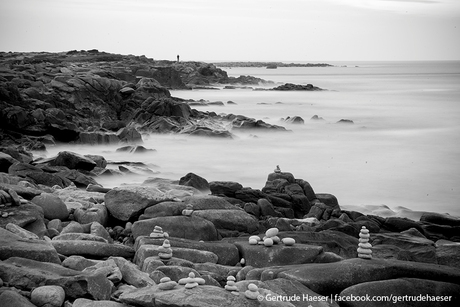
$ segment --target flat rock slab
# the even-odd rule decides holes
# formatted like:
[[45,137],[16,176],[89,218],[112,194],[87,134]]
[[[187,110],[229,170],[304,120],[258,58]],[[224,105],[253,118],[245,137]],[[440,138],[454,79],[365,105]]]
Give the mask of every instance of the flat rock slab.
[[348,258],[358,256],[356,251],[358,244],[358,238],[348,235],[338,231],[330,230],[326,230],[318,232],[296,231],[292,231],[280,232],[278,235],[281,239],[287,237],[294,238],[296,242],[305,244],[322,246],[325,252],[332,252],[343,257]]
[[0,278],[11,286],[18,288],[29,290],[44,285],[57,285],[62,286],[66,293],[66,297],[74,298],[85,297],[93,298],[99,300],[106,300],[110,299],[112,285],[104,274],[87,274],[63,267],[58,264],[42,262],[18,257],[13,257],[0,262]]
[[58,253],[67,256],[77,255],[89,257],[89,258],[94,257],[100,258],[113,256],[116,257],[132,258],[135,253],[132,247],[120,244],[113,244],[95,241],[77,240],[52,240],[51,243],[54,247]]
[[286,265],[310,263],[314,262],[317,257],[323,252],[323,248],[319,246],[303,244],[295,244],[292,246],[286,246],[283,244],[274,245],[270,247],[266,247],[263,245],[250,245],[246,240],[241,242],[234,242],[240,252],[241,257],[245,259],[246,265],[258,268],[272,266]]
[[205,219],[199,217],[173,216],[166,217],[160,217],[137,221],[133,223],[132,230],[134,238],[141,236],[149,236],[155,226],[159,226],[172,237],[184,238],[192,240],[215,241],[218,239],[218,233],[213,223]]
[[257,300],[252,301],[245,298],[243,293],[236,295],[232,294],[231,292],[219,287],[203,285],[190,289],[186,289],[182,286],[176,286],[174,290],[161,291],[156,284],[155,286],[138,289],[120,295],[119,300],[126,304],[131,304],[137,306],[153,306],[151,302],[154,302],[154,306],[161,306],[214,307],[225,307],[232,306],[253,307],[260,306]]
[[[170,236],[168,239],[172,247],[179,247],[204,251],[208,251],[216,254],[218,258],[217,263],[224,265],[236,265],[240,260],[239,252],[237,247],[234,244],[221,241],[201,242],[196,241],[187,239],[172,237]],[[136,250],[143,245],[146,244],[162,245],[164,240],[165,239],[161,239],[151,238],[147,236],[141,236],[136,239],[135,246],[134,246]]]
[[55,248],[49,243],[43,240],[33,239],[25,239],[7,230],[0,228],[0,260],[4,260],[13,257],[21,257],[44,262],[50,262],[60,264],[61,262]]
[[322,295],[337,294],[347,288],[360,283],[399,278],[414,278],[434,280],[439,281],[460,284],[460,270],[450,267],[440,265],[396,260],[370,259],[372,260],[354,258],[332,263],[309,264],[305,264],[301,266],[294,266],[278,273],[277,277],[297,280],[312,290]]
[[[211,252],[179,247],[171,247],[174,257],[187,260],[194,263],[207,263],[205,262],[213,263],[217,263],[218,257],[217,255]],[[136,264],[141,268],[146,258],[154,256],[158,256],[161,251],[160,246],[156,245],[143,245],[136,251],[135,260]]]

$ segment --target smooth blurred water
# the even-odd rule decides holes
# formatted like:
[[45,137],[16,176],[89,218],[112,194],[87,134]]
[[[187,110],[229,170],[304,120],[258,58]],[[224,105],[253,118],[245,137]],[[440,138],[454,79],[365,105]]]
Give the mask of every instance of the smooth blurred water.
[[[278,165],[281,169],[309,182],[317,193],[330,193],[335,195],[342,206],[388,205],[391,209],[401,206],[414,210],[446,212],[460,217],[460,62],[362,62],[358,63],[331,63],[341,66],[310,68],[236,68],[226,69],[230,76],[251,75],[283,83],[312,84],[329,90],[317,92],[282,92],[239,89],[172,91],[172,95],[176,97],[226,102],[231,100],[237,105],[194,107],[200,110],[221,113],[241,114],[284,126],[293,131],[288,133],[236,132],[238,139],[223,140],[177,135],[151,135],[145,138],[145,147],[157,149],[157,153],[138,156],[114,153],[115,147],[78,147],[73,150],[82,153],[102,154],[109,160],[137,160],[157,165],[158,177],[178,179],[191,171],[209,180],[236,181],[244,185],[260,190],[264,185],[268,174]],[[98,180],[109,187],[123,183],[142,182],[143,177]],[[305,125],[287,125],[280,120],[288,116],[301,116],[305,121]],[[341,119],[351,119],[355,124],[336,124]],[[309,120],[314,114],[323,117],[324,121]],[[57,147],[49,150],[50,155],[63,149]]]

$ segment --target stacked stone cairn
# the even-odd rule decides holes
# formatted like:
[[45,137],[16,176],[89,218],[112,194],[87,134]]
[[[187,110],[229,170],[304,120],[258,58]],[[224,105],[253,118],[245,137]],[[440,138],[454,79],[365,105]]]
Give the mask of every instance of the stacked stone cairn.
[[369,242],[370,235],[369,234],[369,230],[364,226],[362,226],[362,227],[359,234],[359,242],[357,251],[358,255],[359,258],[366,259],[372,259],[372,249],[371,251],[372,246]]
[[163,232],[162,227],[158,226],[155,226],[151,234],[150,235],[151,238],[163,238],[168,237],[167,233]]
[[193,205],[191,204],[187,204],[185,209],[183,210],[182,211],[182,215],[187,216],[191,216],[193,212]]
[[158,285],[159,289],[166,291],[167,290],[171,290],[175,288],[177,286],[177,282],[173,281],[168,277],[164,277],[160,279],[160,284]]
[[168,239],[165,239],[163,242],[162,246],[159,247],[159,251],[158,255],[161,260],[168,260],[172,258],[172,251],[170,243]]
[[186,289],[191,289],[196,287],[199,285],[203,285],[205,284],[205,280],[204,279],[199,277],[195,277],[195,274],[192,272],[190,272],[187,278],[183,278],[178,281],[178,282],[180,285],[184,285]]
[[258,286],[253,283],[250,283],[248,286],[248,290],[245,291],[245,297],[252,300],[256,300],[258,298],[259,294],[258,290]]
[[236,279],[234,276],[231,275],[227,277],[227,281],[225,287],[226,290],[232,292],[232,294],[238,294],[238,289],[235,283]]

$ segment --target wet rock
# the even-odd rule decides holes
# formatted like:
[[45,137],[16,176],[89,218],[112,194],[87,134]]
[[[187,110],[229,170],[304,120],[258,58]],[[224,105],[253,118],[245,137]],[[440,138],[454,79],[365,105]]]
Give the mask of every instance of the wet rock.
[[243,187],[242,185],[236,182],[226,181],[211,181],[213,182],[209,182],[210,189],[212,194],[215,195],[224,195],[230,197],[235,197],[235,192],[242,189]]
[[202,177],[199,176],[193,173],[189,173],[182,177],[181,177],[179,181],[179,185],[191,186],[199,190],[199,191],[206,192],[210,190],[210,187],[208,181]]
[[61,151],[63,152],[59,152],[57,156],[51,164],[57,166],[65,166],[71,169],[84,170],[91,171],[97,164],[92,160],[86,157],[73,152],[65,151]]
[[322,90],[321,88],[311,85],[313,84],[302,85],[289,83],[285,83],[285,84],[271,89],[271,90],[282,91],[318,91]]
[[134,146],[132,145],[128,145],[116,149],[116,152],[126,152],[135,154],[150,153],[156,152],[156,150],[154,149],[148,149],[143,146],[139,145]]
[[290,117],[288,116],[284,121],[290,124],[304,124],[304,120],[300,116],[296,116]]

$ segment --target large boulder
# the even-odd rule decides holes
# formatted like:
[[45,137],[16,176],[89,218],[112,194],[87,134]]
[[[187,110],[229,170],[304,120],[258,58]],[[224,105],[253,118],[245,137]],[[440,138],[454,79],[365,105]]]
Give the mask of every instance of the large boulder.
[[123,221],[127,221],[138,216],[147,208],[163,201],[168,200],[167,196],[157,188],[144,186],[124,186],[122,187],[116,187],[105,194],[105,204],[110,214],[117,219]]
[[199,176],[193,173],[189,173],[179,179],[179,185],[182,185],[191,186],[199,190],[200,191],[206,192],[210,191],[210,187],[208,181],[202,177]]
[[308,264],[297,266],[287,267],[276,275],[279,277],[296,280],[300,282],[312,290],[322,295],[338,294],[345,289],[354,285],[367,282],[400,278],[416,278],[460,284],[460,270],[450,267],[432,264],[402,261],[398,260],[366,259],[354,258],[332,263]]
[[4,260],[13,257],[19,257],[26,258],[43,262],[50,262],[60,264],[61,262],[58,254],[54,247],[49,243],[43,240],[35,239],[25,239],[20,236],[2,228],[0,228],[0,260]]
[[252,266],[257,268],[273,266],[280,266],[296,264],[311,263],[315,262],[318,256],[323,252],[323,248],[321,246],[317,246],[302,244],[295,244],[292,246],[286,246],[283,244],[279,244],[268,247],[261,245],[251,245],[246,241],[237,241],[235,244],[240,252],[242,258],[244,258],[246,265]]
[[190,217],[184,216],[170,216],[166,217],[160,217],[137,221],[133,223],[132,231],[134,238],[141,236],[149,236],[155,226],[159,226],[172,237],[184,238],[194,240],[213,241],[218,240],[218,234],[216,228],[213,223],[203,218],[194,216]]
[[50,220],[55,219],[65,220],[68,218],[69,214],[67,207],[63,201],[57,196],[51,193],[42,193],[42,194],[33,198],[32,201],[35,204],[39,206],[43,209],[45,218]]
[[17,257],[12,257],[0,262],[0,278],[10,286],[27,290],[31,290],[43,285],[60,285],[65,291],[66,297],[72,298],[87,297],[102,300],[111,298],[112,285],[108,279],[102,274],[88,274],[62,267],[60,264],[43,262]]
[[90,171],[96,167],[96,163],[92,160],[82,155],[72,152],[67,151],[63,151],[58,153],[57,157],[51,162],[52,165],[59,166],[65,166],[71,169],[78,169]]
[[12,223],[17,225],[41,237],[46,233],[46,227],[44,221],[44,213],[42,208],[30,202],[19,206],[10,206],[2,208],[2,213],[8,213],[7,217],[0,218],[0,227],[5,228],[7,224]]
[[243,187],[240,183],[229,181],[211,181],[213,182],[209,182],[210,189],[212,194],[215,195],[224,195],[230,197],[235,197],[235,192],[242,189]]

